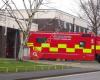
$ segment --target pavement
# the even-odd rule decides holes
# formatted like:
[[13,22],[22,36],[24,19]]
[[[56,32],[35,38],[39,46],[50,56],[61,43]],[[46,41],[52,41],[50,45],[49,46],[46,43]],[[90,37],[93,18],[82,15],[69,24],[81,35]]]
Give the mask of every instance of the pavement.
[[[99,63],[95,61],[57,61],[43,60],[39,60],[37,63],[49,64],[54,65],[61,65],[74,67],[85,68],[98,69],[100,69],[100,63]],[[32,59],[31,62],[33,62]]]
[[[96,72],[96,71],[100,71],[100,68],[94,68],[96,66],[96,64],[99,66],[100,64],[99,63],[98,64],[96,63],[96,64],[94,63],[95,66],[94,67],[93,66],[91,67],[88,65],[88,67],[86,67],[86,64],[84,62],[83,65],[85,64],[85,66],[84,67],[81,67],[82,66],[82,64],[79,64],[79,63],[72,63],[72,62],[69,62],[69,64],[68,63],[66,64],[66,62],[55,62],[55,61],[39,61],[39,63],[48,63],[48,64],[54,64],[54,65],[57,65],[58,64],[59,65],[60,64],[60,65],[67,65],[68,66],[68,65],[71,66],[72,65],[73,66],[73,68],[64,69],[64,70],[50,70],[50,71],[38,71],[38,72],[19,72],[19,73],[6,73],[4,74],[4,73],[0,73],[0,80],[29,80],[29,79],[39,79],[39,78],[52,77],[52,76],[70,75],[70,74],[80,74],[80,73],[87,73],[87,72]],[[92,63],[90,65],[93,65]],[[55,64],[54,63],[55,63]],[[88,63],[87,64],[88,64]],[[73,64],[73,65],[72,64]],[[77,66],[76,66],[77,65]],[[78,65],[79,65],[79,66]],[[81,66],[80,65],[81,65]]]

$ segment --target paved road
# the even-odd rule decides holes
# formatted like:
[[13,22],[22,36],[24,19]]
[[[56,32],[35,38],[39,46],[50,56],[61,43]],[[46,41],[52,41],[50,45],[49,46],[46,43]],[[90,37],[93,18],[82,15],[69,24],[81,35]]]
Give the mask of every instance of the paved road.
[[100,80],[100,71],[96,72],[93,72],[80,74],[69,75],[56,77],[47,78],[39,79],[32,79],[35,80]]

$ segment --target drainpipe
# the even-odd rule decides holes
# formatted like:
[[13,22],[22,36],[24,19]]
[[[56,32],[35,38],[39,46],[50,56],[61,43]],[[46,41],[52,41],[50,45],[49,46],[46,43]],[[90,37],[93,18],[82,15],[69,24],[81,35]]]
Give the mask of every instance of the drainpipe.
[[75,26],[75,18],[73,18],[73,31],[71,32],[74,32]]
[[15,35],[14,46],[14,58],[16,59],[17,58],[16,54],[16,50],[17,46],[16,48],[17,44],[17,31],[16,29]]

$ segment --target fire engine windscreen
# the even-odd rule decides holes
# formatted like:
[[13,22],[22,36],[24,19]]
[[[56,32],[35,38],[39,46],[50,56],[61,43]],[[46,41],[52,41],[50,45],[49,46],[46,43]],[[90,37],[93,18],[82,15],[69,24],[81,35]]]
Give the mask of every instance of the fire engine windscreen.
[[47,40],[47,38],[43,37],[45,38],[36,38],[36,42],[41,43],[45,43]]

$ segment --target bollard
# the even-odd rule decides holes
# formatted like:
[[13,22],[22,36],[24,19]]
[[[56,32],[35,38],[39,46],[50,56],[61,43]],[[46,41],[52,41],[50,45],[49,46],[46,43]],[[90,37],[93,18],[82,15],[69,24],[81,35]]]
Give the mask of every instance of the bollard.
[[18,72],[18,68],[16,68],[16,72]]
[[56,71],[56,64],[54,67]]
[[8,72],[8,66],[6,69],[6,72]]

